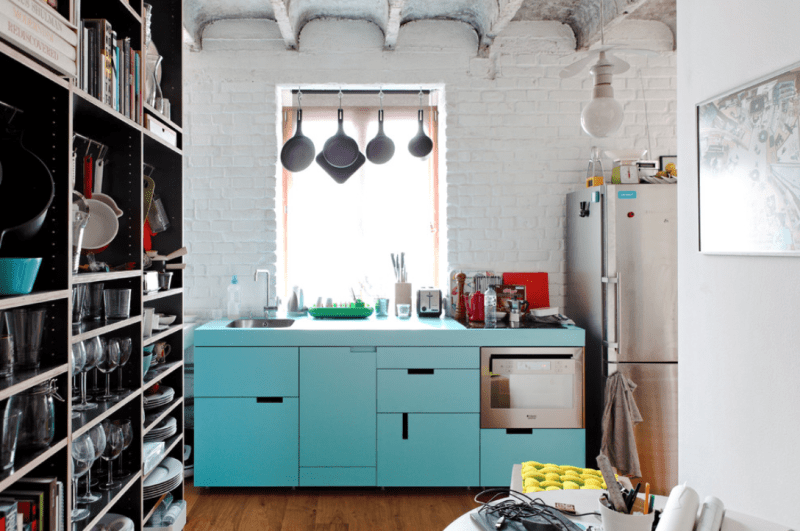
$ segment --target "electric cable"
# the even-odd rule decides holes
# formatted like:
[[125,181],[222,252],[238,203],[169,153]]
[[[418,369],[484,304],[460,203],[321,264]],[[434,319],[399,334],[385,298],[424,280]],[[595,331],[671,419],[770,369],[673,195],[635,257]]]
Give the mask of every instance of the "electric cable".
[[[577,517],[594,515],[599,516],[599,512],[590,512],[577,514],[569,513],[548,505],[540,498],[532,498],[525,494],[508,488],[491,488],[476,494],[474,501],[482,506],[477,511],[498,518],[496,526],[499,530],[505,520],[522,521],[527,518],[538,517],[560,531],[572,531],[575,527],[570,527],[571,522],[567,521],[565,516]],[[483,502],[478,499],[483,495],[491,492],[495,493],[489,501]],[[497,503],[493,503],[507,493],[509,498]]]

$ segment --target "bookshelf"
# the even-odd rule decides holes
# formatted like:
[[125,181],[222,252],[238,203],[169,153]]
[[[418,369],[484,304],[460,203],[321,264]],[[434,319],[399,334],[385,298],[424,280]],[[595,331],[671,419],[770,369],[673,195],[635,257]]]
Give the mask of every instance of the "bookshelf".
[[[161,88],[172,109],[169,117],[144,100],[145,54],[139,64],[139,92],[143,96],[136,113],[129,115],[91,95],[79,73],[71,76],[52,59],[46,60],[0,32],[0,70],[10,82],[0,85],[0,125],[7,127],[11,107],[18,109],[11,124],[24,132],[25,145],[45,163],[55,182],[55,195],[41,230],[29,241],[0,244],[0,257],[42,257],[43,261],[31,294],[0,297],[0,312],[24,308],[47,308],[47,330],[40,369],[16,370],[10,378],[0,378],[0,405],[5,411],[9,398],[54,379],[64,402],[54,401],[55,435],[48,448],[30,453],[19,447],[13,468],[0,472],[0,496],[23,478],[54,477],[64,484],[65,529],[80,531],[91,529],[107,512],[122,514],[132,519],[136,530],[141,530],[160,500],[143,498],[143,483],[147,477],[142,466],[144,435],[169,415],[178,420],[178,432],[165,441],[166,456],[183,461],[184,362],[183,357],[183,269],[174,269],[171,290],[143,294],[142,244],[145,225],[143,175],[150,174],[169,217],[170,228],[152,237],[153,248],[165,255],[183,246],[182,58],[182,0],[153,1],[151,35],[163,58]],[[97,260],[126,269],[72,274],[72,188],[70,182],[72,151],[79,150],[74,189],[83,192],[82,161],[87,145],[83,138],[93,139],[107,147],[102,191],[114,199],[121,211],[118,232],[108,248],[96,254]],[[71,442],[105,420],[130,419],[134,427],[134,442],[123,453],[123,467],[133,472],[114,490],[91,489],[102,498],[89,505],[90,517],[73,523],[70,514],[72,490]],[[132,357],[123,370],[122,385],[129,390],[114,402],[99,402],[99,407],[72,418],[71,345],[92,338],[132,337]],[[55,10],[68,30],[81,37],[81,19],[105,19],[121,39],[127,37],[133,50],[143,50],[146,40],[146,15],[143,0],[59,0]],[[100,283],[107,288],[128,288],[132,290],[130,319],[72,324],[73,287]],[[169,357],[146,376],[142,372],[142,348],[163,341],[172,348]],[[145,338],[142,331],[144,308],[178,316],[172,325]],[[155,383],[175,389],[173,401],[155,410],[143,411],[143,398]],[[175,146],[145,126],[144,115],[150,115],[176,134]],[[175,500],[184,499],[184,482],[171,491]],[[1,7],[25,5],[21,0],[0,0]],[[117,386],[117,371],[111,374],[112,386]],[[97,460],[92,468],[94,473],[103,460]],[[78,51],[75,62],[83,61]]]

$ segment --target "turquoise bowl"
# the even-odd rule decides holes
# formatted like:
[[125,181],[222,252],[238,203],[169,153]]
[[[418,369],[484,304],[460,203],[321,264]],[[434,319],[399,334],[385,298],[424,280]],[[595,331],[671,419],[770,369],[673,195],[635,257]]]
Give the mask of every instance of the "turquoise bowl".
[[0,295],[23,295],[31,293],[35,281],[42,262],[42,258],[0,258]]
[[143,356],[143,375],[146,375],[150,367],[152,359],[152,353],[148,354],[145,353]]

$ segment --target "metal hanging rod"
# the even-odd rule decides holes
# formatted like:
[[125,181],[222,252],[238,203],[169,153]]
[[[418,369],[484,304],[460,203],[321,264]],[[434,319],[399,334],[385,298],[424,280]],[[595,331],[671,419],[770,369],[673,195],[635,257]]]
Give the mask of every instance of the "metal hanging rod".
[[[338,89],[326,90],[314,90],[302,89],[302,95],[338,95],[340,92],[345,95],[378,95],[382,93],[385,95],[417,95],[421,92],[424,94],[429,94],[435,91],[431,89],[413,90],[393,90],[389,89],[359,90]],[[299,90],[297,89],[292,89],[292,94],[298,94]]]
[[[90,138],[75,132],[73,132],[73,143],[76,138],[84,141],[88,143],[87,150],[87,156],[93,144],[99,148],[98,158],[102,158],[102,155],[108,151],[108,147],[104,144],[94,140]],[[76,152],[77,151],[74,146],[73,148]]]
[[17,107],[11,105],[4,102],[0,101],[0,106],[2,106],[11,110],[15,111],[15,113],[22,113],[25,112],[21,109]]

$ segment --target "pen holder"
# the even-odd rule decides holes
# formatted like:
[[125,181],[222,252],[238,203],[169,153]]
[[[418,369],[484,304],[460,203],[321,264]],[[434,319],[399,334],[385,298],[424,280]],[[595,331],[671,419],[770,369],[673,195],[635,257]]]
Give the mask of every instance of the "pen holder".
[[[605,505],[601,499],[598,504],[604,531],[651,531],[654,519],[654,512],[647,514],[628,514],[616,511]],[[643,505],[638,498],[633,507],[633,513],[642,510]]]
[[406,283],[395,283],[395,300],[394,298],[395,313],[396,317],[398,315],[397,306],[399,304],[405,304],[412,305],[411,292],[411,283],[404,282]]

